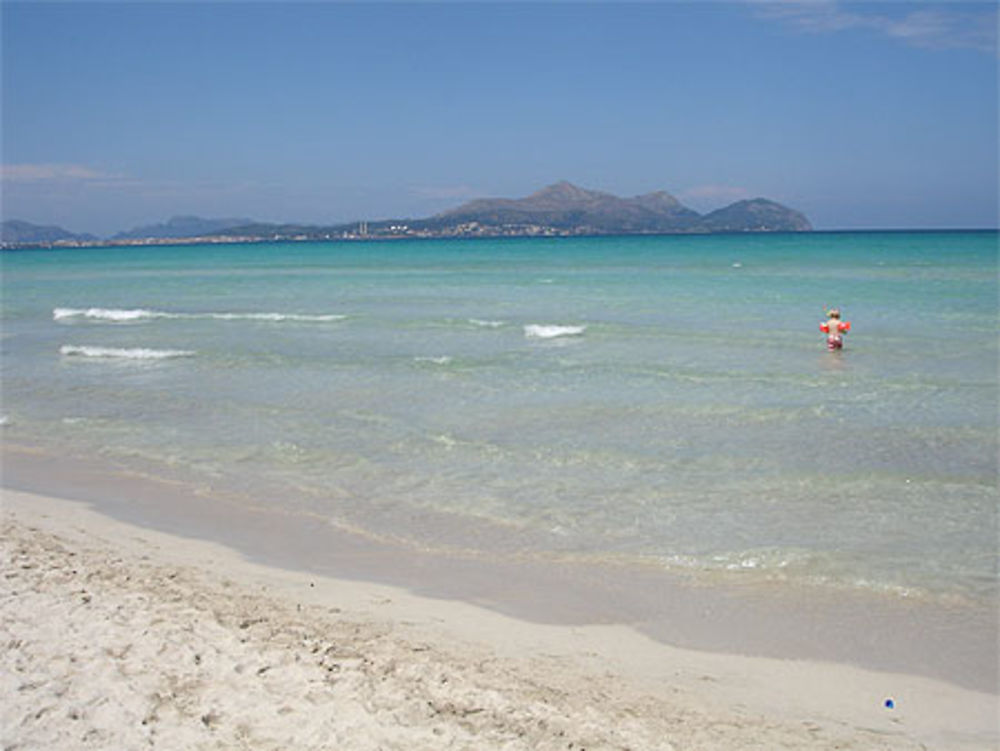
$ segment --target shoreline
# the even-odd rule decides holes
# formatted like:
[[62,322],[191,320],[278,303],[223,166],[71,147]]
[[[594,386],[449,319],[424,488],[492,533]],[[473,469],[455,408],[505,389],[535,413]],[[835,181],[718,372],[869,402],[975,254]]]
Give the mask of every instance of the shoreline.
[[754,743],[763,747],[830,748],[846,742],[859,749],[987,749],[996,744],[996,697],[925,678],[807,660],[783,660],[696,651],[661,644],[624,625],[545,625],[512,618],[470,603],[424,597],[395,587],[260,565],[221,545],[164,533],[109,518],[82,502],[3,490],[5,578],[2,617],[8,641],[5,695],[15,699],[2,710],[7,743],[58,745],[89,736],[92,747],[113,747],[162,735],[189,747],[238,741],[249,748],[314,747],[337,740],[361,749],[397,744],[428,749],[471,743],[480,748],[735,748]]
[[85,502],[101,515],[149,529],[226,546],[258,565],[404,589],[418,596],[469,603],[522,621],[559,626],[615,625],[629,628],[657,642],[675,647],[725,654],[825,662],[946,681],[965,689],[998,694],[997,613],[989,608],[951,607],[870,592],[853,593],[776,582],[747,584],[715,576],[701,577],[666,571],[547,560],[502,559],[420,550],[331,526],[322,519],[278,512],[274,506],[250,505],[247,499],[195,491],[171,480],[135,474],[122,468],[8,444],[4,449],[0,482],[4,489]]
[[401,588],[421,596],[470,603],[522,621],[561,626],[622,625],[665,645],[710,652],[781,659],[812,660],[943,680],[976,691],[998,694],[997,619],[995,610],[918,601],[871,592],[847,592],[775,582],[749,584],[712,575],[705,577],[653,569],[551,560],[509,559],[418,549],[332,526],[322,518],[293,515],[249,499],[193,490],[177,482],[139,474],[122,467],[8,444],[4,449],[0,484],[6,489],[86,502],[104,516],[169,534],[224,545],[253,562],[282,569]]

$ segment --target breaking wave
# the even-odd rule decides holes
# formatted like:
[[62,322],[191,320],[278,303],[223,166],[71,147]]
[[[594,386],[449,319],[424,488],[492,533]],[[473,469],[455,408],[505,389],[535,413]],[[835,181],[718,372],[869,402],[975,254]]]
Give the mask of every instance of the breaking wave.
[[499,328],[505,325],[505,321],[495,320],[488,320],[472,318],[468,319],[468,321],[472,325],[485,328]]
[[163,350],[144,348],[115,348],[95,346],[86,346],[66,345],[60,348],[60,354],[67,356],[74,356],[94,358],[110,358],[140,360],[155,360],[180,357],[190,357],[195,355],[195,351],[185,350]]
[[169,314],[140,309],[128,310],[94,308],[84,309],[62,308],[54,308],[53,313],[53,319],[57,321],[75,318],[85,318],[115,321],[130,321],[163,317],[171,317]]
[[552,325],[530,324],[524,326],[524,333],[526,337],[531,338],[548,339],[569,336],[578,336],[583,334],[586,330],[586,326],[580,325],[575,326],[561,325]]
[[96,308],[54,308],[53,319],[57,321],[67,321],[75,319],[86,319],[116,322],[128,322],[159,319],[174,319],[193,320],[197,319],[235,321],[239,320],[277,322],[291,321],[296,322],[331,322],[345,319],[347,315],[337,314],[304,314],[271,312],[251,313],[224,312],[220,313],[173,313],[162,311],[142,309],[110,309]]

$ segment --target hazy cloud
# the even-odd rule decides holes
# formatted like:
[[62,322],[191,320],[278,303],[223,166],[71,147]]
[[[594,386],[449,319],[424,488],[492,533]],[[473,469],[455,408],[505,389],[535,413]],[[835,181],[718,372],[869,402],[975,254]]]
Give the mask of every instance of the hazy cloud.
[[259,184],[251,182],[205,182],[164,179],[153,180],[135,178],[124,174],[107,172],[78,164],[43,163],[39,164],[18,164],[0,165],[0,177],[12,190],[37,192],[42,190],[47,194],[70,193],[78,196],[81,191],[127,192],[130,197],[149,200],[182,198],[191,199],[201,199],[244,194],[259,188]]
[[788,2],[776,0],[752,0],[760,16],[781,22],[790,28],[809,33],[835,33],[852,29],[867,29],[914,46],[935,49],[967,48],[997,54],[997,7],[992,3],[982,3],[978,6],[963,5],[959,6],[946,3],[908,3],[871,5],[842,3],[831,0]]
[[104,172],[84,165],[74,164],[12,164],[0,166],[0,178],[9,182],[65,182],[116,181],[122,179],[122,175]]

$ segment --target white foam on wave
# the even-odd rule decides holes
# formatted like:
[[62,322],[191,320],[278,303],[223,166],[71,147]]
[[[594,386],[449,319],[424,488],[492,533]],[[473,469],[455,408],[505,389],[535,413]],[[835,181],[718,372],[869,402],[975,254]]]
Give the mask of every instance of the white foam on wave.
[[454,359],[450,356],[419,356],[414,358],[416,362],[436,364],[437,365],[445,365],[450,364]]
[[94,308],[81,309],[69,308],[54,308],[53,313],[53,319],[57,321],[78,318],[86,318],[113,321],[131,321],[163,317],[171,317],[171,314],[141,309],[116,309]]
[[277,322],[289,321],[298,322],[331,322],[345,319],[347,315],[337,314],[307,314],[271,312],[251,313],[226,312],[220,313],[173,313],[162,311],[142,309],[112,309],[96,308],[54,308],[53,319],[57,321],[64,321],[80,318],[116,322],[127,322],[158,319],[181,319],[190,320],[194,319],[236,321],[241,320]]
[[117,348],[94,346],[63,345],[60,349],[60,354],[67,356],[73,356],[95,358],[111,358],[137,360],[155,360],[180,357],[190,357],[195,355],[195,351],[185,350],[165,350],[145,348]]
[[487,320],[471,318],[468,319],[469,323],[475,326],[487,328],[499,328],[505,325],[505,321],[495,320]]
[[526,337],[531,338],[548,339],[569,336],[578,336],[583,334],[587,327],[582,325],[529,324],[524,326],[524,333]]
[[284,321],[305,322],[329,322],[343,320],[348,316],[340,314],[302,314],[280,313],[216,313],[212,314],[194,314],[185,317],[198,318],[208,318],[218,320],[250,320],[280,322]]

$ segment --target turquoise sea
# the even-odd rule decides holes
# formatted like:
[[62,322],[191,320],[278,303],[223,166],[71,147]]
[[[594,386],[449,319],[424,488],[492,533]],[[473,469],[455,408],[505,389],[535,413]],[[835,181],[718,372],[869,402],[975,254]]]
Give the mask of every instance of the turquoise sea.
[[[2,435],[4,442],[58,455],[106,462],[198,488],[206,505],[223,496],[271,514],[302,516],[411,548],[467,555],[683,571],[687,574],[983,604],[997,597],[998,316],[997,233],[943,232],[358,242],[16,251],[2,253]],[[828,353],[818,327],[825,305],[840,306],[853,325],[844,352]]]

